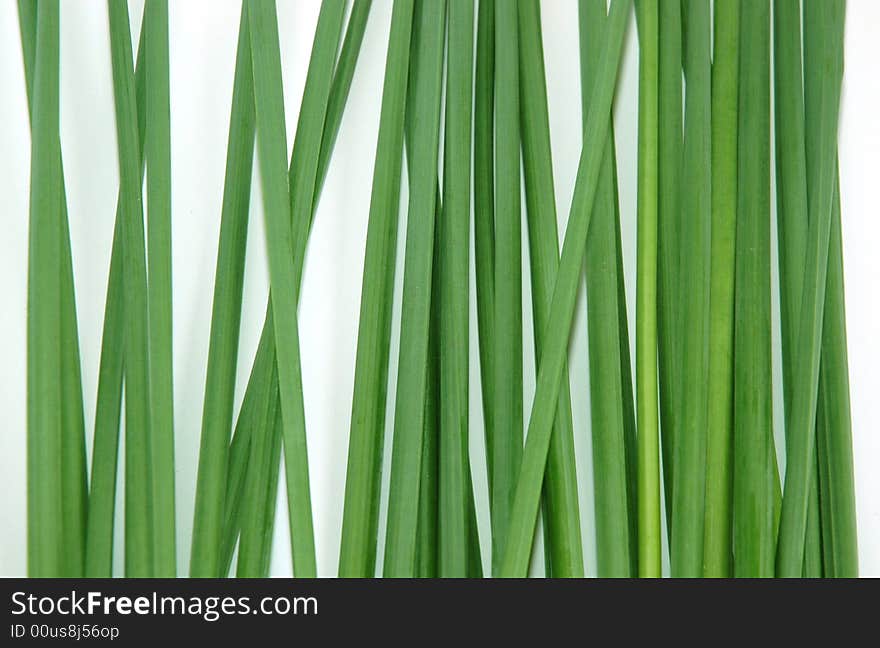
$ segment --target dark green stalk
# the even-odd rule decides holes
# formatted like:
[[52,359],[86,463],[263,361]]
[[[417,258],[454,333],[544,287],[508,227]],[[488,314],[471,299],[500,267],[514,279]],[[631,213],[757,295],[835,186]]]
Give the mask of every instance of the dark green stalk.
[[737,188],[737,120],[739,49],[739,0],[717,0],[714,12],[714,56],[712,68],[712,197],[709,362],[709,391],[707,445],[706,518],[703,564],[703,576],[717,578],[730,577],[732,568],[733,427],[733,380],[734,300]]
[[396,247],[398,209],[404,133],[404,119],[413,9],[413,0],[395,0],[392,15],[382,101],[366,246],[348,456],[339,573],[342,577],[373,577],[375,569],[382,452],[385,421],[385,404],[394,273],[394,264],[388,262]]
[[153,575],[151,492],[150,413],[148,314],[147,284],[141,184],[141,150],[138,139],[138,120],[128,10],[126,4],[110,0],[108,4],[111,42],[111,52],[119,154],[120,198],[122,217],[122,246],[124,263],[125,327],[125,384],[126,402],[125,425],[126,432],[125,473],[125,573],[127,577],[143,577]]
[[772,391],[771,342],[769,122],[770,109],[769,64],[769,1],[741,3],[740,39],[740,88],[739,92],[735,302],[734,419],[734,487],[733,532],[734,574],[738,577],[767,577],[773,575],[774,528],[772,461],[775,462],[772,426]]
[[679,387],[680,357],[678,323],[679,279],[681,258],[680,245],[681,227],[680,191],[683,138],[682,101],[682,4],[680,0],[658,0],[660,9],[659,50],[659,103],[658,110],[659,132],[658,153],[659,157],[658,244],[658,348],[661,448],[662,454],[665,510],[668,532],[671,531],[674,442],[678,414],[677,393]]
[[[559,258],[556,206],[549,132],[549,120],[539,5],[538,0],[519,0],[519,19],[523,167],[525,181],[534,321],[535,361],[539,364],[549,306]],[[549,576],[582,578],[584,574],[583,556],[578,499],[570,389],[566,367],[563,371],[563,379],[554,428],[551,439],[544,488],[544,530]]]
[[495,53],[495,0],[480,0],[478,10],[474,97],[474,243],[477,314],[482,404],[486,445],[487,474],[491,501],[493,489],[492,469],[494,412],[494,306],[495,302],[494,279],[495,234],[494,213],[494,85]]
[[410,184],[397,384],[384,568],[385,577],[412,577],[415,573],[415,562],[419,490],[425,420],[425,391],[427,387],[427,363],[434,237],[437,190],[437,160],[439,145],[440,105],[446,9],[444,1],[424,4],[417,13],[421,23],[415,29],[420,37],[420,49],[412,79],[415,84],[412,118],[412,155],[407,158]]
[[33,577],[56,577],[62,574],[68,562],[62,515],[62,414],[60,329],[62,229],[59,219],[62,215],[61,168],[59,129],[59,9],[57,0],[42,0],[37,8],[32,104],[31,182],[29,199],[27,396],[28,552],[28,576]]
[[152,421],[151,438],[153,538],[154,548],[154,576],[168,578],[176,576],[174,435],[172,313],[171,205],[170,97],[169,82],[168,23],[168,0],[147,0],[144,15],[147,49],[147,138],[144,154],[147,166],[147,239],[149,262],[148,286],[150,357],[150,388]]
[[676,428],[673,485],[673,506],[670,551],[672,575],[676,577],[696,577],[702,574],[704,530],[705,475],[708,377],[710,229],[711,221],[711,95],[710,8],[708,0],[690,0],[687,5],[687,46],[685,50],[686,91],[683,177],[682,212],[681,246],[687,253],[681,256],[681,332],[682,336],[680,390],[680,425]]
[[439,575],[445,577],[464,577],[469,575],[470,553],[471,515],[474,505],[471,485],[468,441],[469,379],[469,286],[471,139],[471,110],[473,94],[474,16],[474,0],[450,0],[448,11],[448,64],[446,88],[443,202],[442,218],[437,227],[435,279],[439,276],[440,289],[434,291],[439,298],[439,347],[442,351],[440,362],[440,469]]
[[[586,248],[586,276],[587,286],[591,405],[591,423],[594,464],[598,573],[600,577],[622,577],[634,575],[636,571],[637,552],[634,534],[635,510],[630,511],[630,503],[635,507],[635,493],[630,493],[627,469],[627,447],[623,384],[631,379],[629,362],[624,376],[622,358],[624,342],[621,336],[620,281],[617,254],[616,195],[615,190],[612,127],[602,137],[600,149],[605,150]],[[587,0],[580,3],[581,37],[581,68],[583,113],[585,120],[598,71],[607,22],[605,3],[601,0]],[[596,145],[584,139],[584,146]]]
[[[507,577],[525,577],[528,567],[550,439],[567,352],[568,342],[574,312],[579,277],[604,154],[604,147],[585,146],[582,151],[571,209],[546,328],[546,344],[542,353],[534,401],[518,484],[516,488],[505,551],[500,574]],[[603,47],[584,133],[584,142],[603,141],[609,128],[612,102],[627,20],[631,4],[628,0],[613,0],[607,24],[607,36]]]
[[495,265],[494,272],[495,304],[493,448],[493,484],[491,498],[493,574],[499,570],[510,523],[510,513],[521,463],[523,418],[521,257],[520,154],[520,128],[517,0],[495,4]]

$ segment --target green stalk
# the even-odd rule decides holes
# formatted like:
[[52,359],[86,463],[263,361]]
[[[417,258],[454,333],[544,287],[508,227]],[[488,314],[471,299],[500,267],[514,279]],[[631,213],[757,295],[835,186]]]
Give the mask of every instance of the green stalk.
[[28,344],[27,348],[28,436],[27,451],[28,485],[28,576],[33,577],[58,577],[68,563],[62,514],[62,397],[60,385],[62,368],[59,323],[61,319],[61,274],[62,228],[60,223],[62,198],[59,127],[59,9],[57,0],[45,0],[37,6],[36,39],[34,59],[28,264]]
[[341,577],[373,577],[375,570],[382,451],[385,420],[385,404],[394,274],[394,264],[386,262],[395,251],[404,131],[404,115],[413,9],[413,0],[395,0],[392,15],[367,234],[355,372],[339,570]]
[[[61,346],[61,436],[63,464],[62,469],[62,489],[65,494],[64,518],[63,522],[66,552],[63,575],[77,577],[82,575],[84,559],[87,510],[87,483],[85,457],[85,438],[80,355],[69,229],[64,180],[63,164],[60,160],[61,224],[61,318],[60,322]],[[18,7],[29,111],[32,118],[37,28],[37,3],[19,0]]]
[[227,464],[229,432],[232,426],[245,259],[255,131],[252,64],[249,31],[247,25],[247,5],[243,5],[240,23],[230,121],[221,223],[216,269],[199,461],[190,567],[190,575],[194,577],[217,577],[226,573],[219,565],[224,502],[227,485]]
[[738,146],[735,302],[734,477],[733,536],[734,572],[737,577],[767,577],[773,575],[774,525],[772,468],[767,464],[774,460],[772,422],[771,312],[770,259],[769,96],[769,2],[743,2],[741,6],[740,81],[738,131]]
[[843,66],[843,41],[845,1],[837,0],[816,3],[811,0],[804,5],[805,79],[805,123],[809,125],[806,147],[809,221],[804,268],[799,330],[794,354],[795,380],[791,393],[789,434],[786,443],[787,466],[780,525],[777,565],[778,576],[795,578],[802,573],[811,483],[816,459],[815,430],[823,318],[836,164],[836,140]]
[[[239,550],[239,561],[250,565],[244,569],[250,575],[265,575],[252,573],[250,567],[268,565],[275,511],[275,484],[278,472],[281,429],[276,417],[266,417],[268,409],[278,410],[281,404],[264,402],[267,397],[278,400],[277,379],[271,385],[269,377],[274,365],[274,346],[271,334],[271,323],[266,321],[233,439],[229,447],[227,501],[223,535],[221,573],[227,573],[239,530],[251,536]],[[350,14],[345,38],[327,98],[312,207],[308,219],[309,229],[312,223],[349,92],[371,5],[371,0],[356,0]],[[322,83],[329,76],[338,42],[342,8],[335,0],[322,7],[304,94],[322,96],[327,87]],[[274,452],[273,457],[264,457],[252,475],[245,474],[251,452],[250,441],[253,429],[258,430],[259,445]],[[320,112],[301,110],[297,133],[319,129]],[[294,253],[297,288],[300,284],[307,237],[300,236],[302,249]],[[242,528],[241,512],[245,509],[245,515],[258,515],[265,525],[261,528]],[[288,175],[292,179],[296,167],[306,158],[300,153],[291,157]],[[261,499],[241,505],[246,490]],[[245,484],[252,479],[257,481],[251,488]],[[242,552],[255,551],[255,556],[245,556]],[[269,470],[259,468],[267,462]]]
[[[85,572],[85,576],[109,578],[112,574],[114,514],[115,510],[120,417],[124,368],[125,294],[122,239],[123,212],[122,188],[120,187],[115,221],[103,326],[92,458],[91,482],[89,494]],[[146,96],[144,30],[146,26],[142,23],[135,74],[135,86],[138,121],[138,142],[141,153],[141,173],[143,176],[143,153],[145,136]]]
[[397,386],[384,567],[385,577],[413,577],[415,572],[418,503],[425,418],[425,398],[430,310],[436,200],[437,159],[439,146],[440,106],[446,6],[444,1],[424,4],[417,13],[421,23],[415,29],[420,37],[420,49],[415,71],[411,77],[416,85],[414,92],[415,105],[412,114],[412,154],[408,159],[410,185]]
[[[632,374],[629,358],[629,336],[626,330],[626,296],[623,284],[617,201],[616,159],[613,120],[605,143],[606,151],[602,166],[586,254],[587,296],[587,326],[589,333],[591,424],[593,448],[593,479],[596,503],[596,538],[599,575],[611,577],[631,576],[637,573],[636,494],[636,471],[631,464],[636,458],[632,404]],[[606,25],[605,3],[600,0],[589,0],[580,4],[581,34],[581,77],[583,112],[586,116]]]
[[492,467],[494,414],[493,410],[494,388],[494,244],[494,81],[495,55],[495,0],[480,0],[478,8],[474,98],[474,171],[474,245],[478,336],[482,405],[486,446],[487,474],[491,501],[493,489]]
[[[523,167],[525,181],[534,321],[535,362],[539,365],[544,333],[559,257],[556,206],[549,129],[549,120],[539,5],[538,0],[519,0],[519,21]],[[584,574],[583,555],[578,500],[570,388],[565,367],[554,428],[551,438],[544,488],[544,518],[545,540],[550,576],[582,578]]]
[[[784,403],[790,403],[794,379],[793,347],[796,343],[800,304],[803,289],[802,274],[805,259],[808,224],[807,191],[802,56],[799,2],[781,0],[774,4],[774,37],[776,116],[777,174],[777,227],[778,231],[782,345]],[[805,554],[805,568],[810,567],[813,572],[821,570],[817,533],[819,520],[817,484],[815,478],[810,490],[810,509],[808,513],[809,549]],[[786,435],[790,430],[790,411],[786,409]]]
[[144,17],[147,47],[147,136],[145,154],[147,168],[147,239],[149,262],[148,288],[149,293],[150,385],[152,424],[151,437],[153,538],[154,548],[154,576],[167,578],[176,576],[175,507],[172,310],[171,211],[170,94],[169,87],[168,18],[168,0],[147,0]]
[[439,277],[439,326],[440,372],[440,416],[439,507],[439,575],[443,577],[464,577],[469,575],[470,554],[471,516],[474,506],[470,475],[468,436],[469,387],[469,280],[471,140],[471,111],[473,92],[474,0],[450,0],[448,11],[448,64],[446,88],[443,202],[442,220],[437,226],[437,264],[434,277]]
[[311,509],[298,337],[296,291],[283,289],[294,284],[293,234],[291,230],[290,194],[287,180],[286,143],[279,40],[274,0],[261,0],[250,5],[248,14],[252,47],[258,148],[263,189],[270,279],[271,295],[283,429],[283,440],[294,573],[298,577],[312,577],[316,575],[314,539]]
[[853,468],[851,423],[845,314],[839,181],[836,177],[832,217],[828,272],[824,316],[817,421],[819,446],[820,484],[822,507],[822,538],[825,561],[825,575],[837,578],[853,578],[858,576],[858,557]]
[[661,449],[662,454],[665,510],[668,532],[671,531],[673,472],[673,464],[678,411],[677,394],[679,387],[680,358],[678,324],[679,279],[681,258],[680,245],[681,228],[680,191],[683,138],[682,103],[682,21],[680,0],[659,0],[659,93],[658,116],[659,131],[658,152],[658,181],[659,185],[658,214],[658,352]]
[[730,577],[732,568],[733,430],[733,376],[734,298],[737,192],[737,116],[739,52],[739,0],[717,0],[714,12],[714,56],[712,68],[712,199],[709,358],[709,390],[707,444],[706,516],[703,564],[703,576],[721,578]]
[[126,431],[125,474],[125,573],[127,577],[143,577],[153,575],[151,491],[152,465],[150,450],[151,446],[150,373],[147,284],[141,184],[141,149],[139,142],[137,107],[128,11],[127,4],[109,0],[108,4],[120,177],[120,210],[122,214],[122,239],[125,306],[125,386],[126,400],[125,427]]
[[[601,146],[604,154],[586,249],[586,277],[587,285],[591,404],[591,423],[594,466],[598,573],[600,577],[624,577],[634,575],[637,570],[635,511],[630,512],[630,501],[635,499],[635,492],[630,491],[628,458],[627,428],[624,400],[624,384],[632,380],[628,355],[624,372],[623,346],[629,346],[628,335],[621,335],[621,314],[625,322],[625,307],[621,310],[622,295],[617,228],[617,198],[615,182],[613,128],[611,124]],[[580,3],[581,39],[581,67],[583,114],[586,119],[590,98],[594,87],[607,26],[606,6],[602,0],[589,0]]]
[[[433,246],[435,262],[432,270],[430,315],[424,405],[423,445],[421,455],[415,557],[415,576],[419,578],[437,578],[439,566],[439,523],[441,490],[440,459],[442,438],[441,429],[441,362],[440,331],[441,327],[439,269],[437,261],[439,253],[439,232],[436,232]],[[440,212],[439,200],[435,208],[435,219]],[[410,55],[414,61],[418,59],[414,52]],[[420,11],[420,2],[416,9],[417,16]]]
[[[516,490],[500,575],[507,577],[524,577],[527,572],[545,467],[567,351],[569,335],[574,312],[579,276],[604,153],[604,146],[583,146],[561,258],[546,328],[546,344],[542,353],[534,400],[519,479]],[[584,142],[605,141],[609,127],[612,102],[618,67],[622,51],[625,28],[631,4],[630,0],[613,0],[607,24],[607,38],[604,42],[584,134]]]
[[711,35],[709,0],[690,0],[687,5],[687,45],[685,49],[686,91],[683,177],[682,216],[681,247],[688,252],[681,257],[681,332],[683,343],[681,351],[680,402],[681,417],[675,435],[672,527],[670,549],[671,571],[674,577],[696,577],[702,574],[704,531],[705,472],[708,381],[710,227],[711,221]]
[[495,266],[494,271],[495,309],[493,428],[493,485],[491,499],[493,573],[499,570],[510,523],[510,514],[522,457],[522,434],[523,424],[521,255],[520,156],[520,128],[517,0],[495,3]]
[[638,554],[639,576],[657,578],[661,576],[660,473],[660,459],[657,346],[658,168],[658,87],[659,11],[657,3],[643,0],[638,6],[640,50],[639,99],[639,158],[637,304],[637,396],[639,429]]

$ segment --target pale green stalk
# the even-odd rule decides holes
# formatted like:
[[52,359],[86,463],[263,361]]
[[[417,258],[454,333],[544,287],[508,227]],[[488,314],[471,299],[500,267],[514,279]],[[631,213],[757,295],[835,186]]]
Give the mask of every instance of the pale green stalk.
[[636,337],[637,359],[636,379],[637,391],[639,455],[638,516],[638,554],[639,576],[656,578],[661,576],[660,472],[657,342],[657,323],[658,143],[658,63],[659,13],[657,3],[650,0],[642,0],[637,7],[640,40],[639,109],[638,207],[637,326]]
[[703,567],[703,576],[717,578],[730,576],[732,568],[733,426],[734,291],[737,193],[737,121],[739,46],[739,0],[717,0],[714,11],[714,56],[712,68],[712,198],[709,357],[709,389],[707,446],[706,513]]

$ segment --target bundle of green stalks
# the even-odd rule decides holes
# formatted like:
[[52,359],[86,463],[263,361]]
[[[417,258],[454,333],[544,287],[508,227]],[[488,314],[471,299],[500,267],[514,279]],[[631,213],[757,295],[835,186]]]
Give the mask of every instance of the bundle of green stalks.
[[[286,489],[291,559],[295,578],[335,572],[344,577],[524,577],[537,571],[552,577],[853,577],[858,571],[847,355],[837,130],[843,72],[844,0],[577,0],[580,64],[562,71],[582,88],[581,150],[571,203],[557,201],[552,148],[540,0],[393,0],[367,222],[353,394],[336,394],[351,411],[347,464],[338,566],[317,564],[297,310],[310,232],[345,110],[370,14],[372,0],[322,0],[292,146],[288,151],[276,0],[242,2],[234,77],[206,374],[191,548],[177,547],[174,436],[198,431],[175,429],[173,388],[171,155],[168,0],[146,0],[139,43],[132,43],[128,2],[107,0],[120,184],[106,298],[94,427],[86,428],[72,259],[59,125],[59,0],[18,0],[32,138],[27,325],[28,574],[39,577],[120,575],[113,568],[120,434],[124,421],[124,572],[127,577],[177,577],[186,550],[191,577],[268,576],[280,481]],[[234,406],[253,170],[261,181],[270,291],[261,337],[239,409]],[[638,111],[637,210],[621,212],[613,114]],[[578,293],[585,283],[590,398],[573,390],[568,369]],[[638,42],[638,104],[615,105],[618,70],[631,24]],[[784,448],[774,445],[772,342],[774,325],[781,330]],[[623,251],[627,220],[636,226],[635,322],[628,321]],[[592,508],[581,499],[575,442],[592,451]],[[399,346],[391,345],[397,269],[402,269]],[[489,525],[478,525],[477,477],[488,483]],[[778,232],[778,272],[772,273],[771,233]],[[383,473],[388,479],[387,515],[381,515]],[[405,222],[399,200],[404,181],[408,186]],[[772,276],[778,276],[779,304],[773,304]],[[471,398],[482,404],[482,417],[472,417]],[[479,383],[470,380],[472,358],[479,365]],[[533,362],[534,393],[524,378]]]

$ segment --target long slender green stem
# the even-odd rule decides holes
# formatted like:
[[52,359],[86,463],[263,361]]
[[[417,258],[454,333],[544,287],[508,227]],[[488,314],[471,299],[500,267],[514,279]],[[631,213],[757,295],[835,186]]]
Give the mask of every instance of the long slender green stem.
[[690,0],[687,4],[687,45],[685,49],[685,69],[686,77],[684,155],[682,187],[688,187],[682,195],[682,217],[681,246],[686,251],[681,258],[681,333],[680,423],[675,432],[675,450],[673,482],[673,506],[670,551],[672,575],[679,577],[695,577],[701,575],[704,534],[705,471],[708,380],[709,288],[711,203],[711,35],[709,0]]
[[54,577],[62,574],[66,561],[62,515],[62,480],[61,397],[60,381],[62,368],[59,330],[61,297],[61,194],[61,176],[59,127],[59,9],[57,0],[48,0],[38,4],[37,10],[33,84],[30,208],[28,259],[28,280],[27,417],[28,433],[27,454],[28,476],[28,574],[32,577]]
[[658,244],[658,347],[661,447],[663,471],[665,509],[668,531],[671,532],[673,467],[678,408],[677,401],[680,356],[678,326],[679,281],[681,257],[680,247],[681,225],[680,191],[683,138],[682,97],[682,21],[680,0],[658,0],[660,12],[659,65],[659,105],[658,110],[659,132],[658,153],[659,159]]
[[469,513],[473,508],[468,445],[469,307],[471,132],[471,111],[473,91],[474,17],[474,0],[450,0],[448,10],[448,65],[446,90],[443,201],[442,221],[437,226],[440,243],[437,256],[440,285],[440,348],[443,352],[440,363],[440,393],[442,405],[440,415],[440,479],[439,574],[444,577],[465,577],[469,573],[471,521]]
[[250,5],[248,14],[252,47],[258,148],[263,189],[267,239],[272,305],[283,429],[283,439],[294,572],[297,577],[311,577],[316,575],[316,566],[308,471],[308,458],[305,433],[305,418],[302,401],[302,380],[299,355],[296,292],[283,288],[292,285],[295,276],[290,211],[290,195],[287,180],[286,147],[280,52],[274,0],[261,0]]
[[822,331],[836,165],[836,142],[843,64],[843,39],[845,4],[843,0],[817,2],[811,1],[804,3],[805,122],[814,133],[807,137],[806,145],[809,227],[806,244],[799,329],[794,357],[795,377],[790,404],[790,428],[786,444],[787,465],[780,524],[777,564],[778,576],[796,577],[802,574],[811,482],[815,473],[815,430]]
[[141,185],[141,150],[138,139],[138,121],[128,9],[126,4],[110,0],[108,4],[117,134],[119,153],[120,197],[122,216],[122,245],[124,264],[125,324],[125,384],[126,402],[125,425],[126,433],[125,456],[125,574],[130,577],[153,575],[151,492],[152,472],[150,450],[150,370],[147,283]]
[[[227,573],[239,530],[251,537],[242,540],[239,556],[244,572],[253,576],[265,576],[266,572],[254,573],[253,567],[266,568],[271,548],[271,530],[274,525],[274,496],[278,470],[281,429],[277,418],[266,414],[270,410],[277,411],[281,404],[263,402],[268,398],[278,400],[277,379],[272,386],[269,376],[274,364],[274,341],[271,334],[271,322],[267,320],[247,387],[244,401],[229,448],[227,498],[222,547],[221,573]],[[344,42],[340,53],[326,105],[312,208],[307,220],[311,227],[343,115],[371,6],[372,0],[356,0],[350,14]],[[340,5],[334,0],[321,8],[304,94],[314,95],[323,92],[333,61],[327,54],[335,52],[338,45]],[[250,439],[255,429],[260,439],[257,444],[275,454],[271,457],[264,457],[251,474],[246,471],[251,454]],[[321,116],[319,112],[301,110],[297,132],[318,129]],[[297,288],[301,281],[307,236],[300,236],[298,242],[302,249],[294,254]],[[263,520],[261,528],[244,529],[240,515],[256,515]],[[291,156],[289,178],[293,177],[296,165],[302,165],[306,157],[300,153]],[[242,504],[246,490],[259,499]],[[244,555],[252,550],[257,554],[252,556]],[[257,483],[246,487],[254,479]]]
[[494,274],[495,304],[493,448],[493,485],[491,506],[493,550],[493,573],[499,569],[510,524],[510,513],[522,456],[523,401],[522,362],[521,211],[519,72],[517,0],[495,3],[495,261]]
[[770,461],[776,462],[773,447],[771,373],[770,202],[769,131],[770,99],[769,76],[769,2],[741,3],[741,25],[738,136],[735,304],[734,475],[733,535],[734,573],[737,577],[767,577],[773,575],[774,530],[773,483]]
[[[800,16],[800,1],[781,0],[774,4],[774,38],[776,115],[777,205],[777,223],[779,254],[780,298],[780,316],[783,333],[781,343],[782,350],[784,403],[789,403],[794,382],[794,365],[793,348],[796,343],[806,246],[808,223],[803,81]],[[808,520],[808,537],[804,562],[805,576],[820,575],[819,514],[817,480],[813,479],[810,489]],[[786,435],[790,432],[790,411],[786,409]]]
[[386,262],[396,248],[398,208],[404,133],[404,118],[414,0],[395,0],[392,14],[367,235],[361,301],[345,493],[339,575],[345,577],[373,577],[375,569],[380,483],[390,338],[391,308],[394,280],[394,264]]
[[819,387],[818,424],[818,453],[820,469],[820,489],[822,505],[823,547],[826,577],[851,578],[858,576],[858,559],[849,385],[845,314],[839,177],[835,184],[826,292]]
[[[85,550],[87,507],[87,489],[85,459],[85,441],[82,385],[78,329],[63,165],[60,161],[61,221],[61,318],[59,322],[61,339],[61,437],[63,464],[62,469],[62,489],[65,495],[63,528],[65,552],[62,574],[76,578],[82,575]],[[35,60],[37,29],[37,3],[24,0],[19,0],[18,8],[29,112],[33,118]]]
[[714,7],[714,43],[712,73],[712,199],[709,356],[709,391],[707,444],[706,519],[703,564],[703,575],[707,577],[729,577],[732,569],[731,529],[733,486],[733,376],[734,298],[737,189],[737,121],[739,46],[739,0],[719,0]]
[[[540,365],[540,355],[544,340],[545,328],[559,257],[556,204],[550,143],[549,120],[539,4],[536,0],[519,0],[519,19],[523,166],[526,194],[536,363]],[[554,429],[551,439],[544,488],[544,518],[545,540],[550,576],[583,578],[584,570],[575,460],[570,388],[566,368],[564,372]]]
[[[513,505],[505,551],[500,574],[507,577],[523,577],[527,572],[545,467],[575,306],[578,281],[604,154],[604,146],[583,146],[571,209],[546,328],[547,343],[542,353],[535,394],[520,474]],[[603,47],[584,133],[584,142],[604,141],[609,127],[613,95],[623,44],[623,37],[631,4],[630,0],[613,0],[607,24],[607,36]]]
[[420,49],[412,79],[415,84],[412,131],[412,154],[408,159],[410,190],[407,227],[398,372],[384,567],[384,574],[389,577],[412,577],[415,573],[415,558],[418,504],[425,416],[425,393],[431,294],[428,288],[431,284],[437,190],[436,182],[440,119],[440,100],[443,64],[446,2],[423,3],[418,13]]
[[494,211],[494,76],[495,58],[495,0],[480,0],[478,8],[474,98],[474,254],[482,406],[486,447],[487,474],[491,501],[493,488],[492,470],[494,411],[494,306],[495,302],[494,279],[495,236]]
[[170,106],[168,33],[168,0],[148,0],[145,6],[147,73],[147,138],[145,146],[145,156],[147,167],[147,240],[149,261],[148,276],[150,360],[150,388],[152,421],[151,438],[153,538],[154,548],[154,576],[167,578],[176,576],[174,433],[172,312]]
[[638,555],[639,575],[643,577],[661,577],[661,565],[659,407],[658,398],[657,323],[658,143],[658,69],[659,9],[657,3],[643,0],[638,6],[640,50],[639,97],[639,151],[637,329],[636,333],[639,460],[638,521],[639,542]]
[[224,574],[220,566],[221,533],[227,482],[228,440],[233,418],[234,394],[240,324],[255,131],[253,84],[250,42],[246,3],[242,9],[239,32],[229,131],[220,234],[217,259],[199,461],[190,567],[190,575],[194,577],[216,577]]
[[[92,456],[92,465],[88,507],[85,571],[87,577],[111,577],[112,571],[114,514],[115,510],[120,417],[124,370],[125,290],[123,271],[122,225],[124,213],[120,186],[114,230],[104,316]],[[136,98],[138,119],[138,144],[143,153],[145,136],[146,98],[144,27],[142,23],[135,73]],[[141,154],[141,172],[143,175],[143,154]]]
[[[629,454],[636,449],[628,447],[627,418],[624,389],[628,383],[631,399],[631,371],[628,354],[624,363],[624,347],[629,345],[628,335],[621,335],[621,316],[626,319],[620,303],[626,297],[621,287],[618,239],[617,203],[613,133],[612,123],[602,145],[605,150],[586,248],[586,282],[587,286],[591,405],[591,422],[595,492],[598,574],[602,577],[623,577],[635,575],[637,567],[635,492],[630,489]],[[580,3],[581,37],[582,118],[586,119],[607,27],[606,4],[601,0],[587,0]]]

